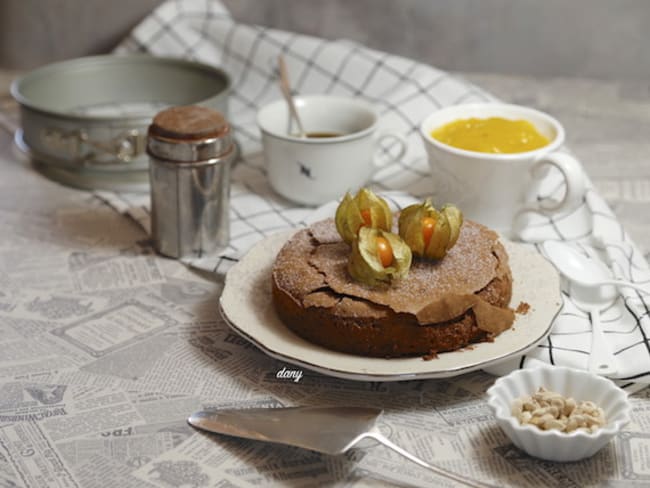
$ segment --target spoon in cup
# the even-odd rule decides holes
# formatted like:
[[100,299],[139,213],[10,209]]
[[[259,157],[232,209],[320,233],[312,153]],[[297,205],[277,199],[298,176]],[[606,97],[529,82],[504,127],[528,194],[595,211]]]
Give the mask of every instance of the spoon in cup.
[[292,95],[287,66],[283,55],[278,55],[278,62],[280,81],[280,87],[283,95],[288,105],[291,119],[295,120],[298,130],[298,137],[304,138],[307,137],[301,121]]

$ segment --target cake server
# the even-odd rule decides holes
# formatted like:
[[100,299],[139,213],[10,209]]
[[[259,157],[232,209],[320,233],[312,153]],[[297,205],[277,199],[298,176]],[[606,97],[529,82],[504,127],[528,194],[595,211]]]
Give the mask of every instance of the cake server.
[[392,442],[380,432],[376,424],[383,410],[377,408],[355,407],[290,407],[286,408],[270,408],[207,410],[192,414],[188,419],[188,423],[194,427],[210,432],[245,438],[295,446],[330,455],[342,454],[363,439],[373,439],[396,452],[407,459],[441,476],[472,487],[483,487],[488,486],[430,464],[413,455]]

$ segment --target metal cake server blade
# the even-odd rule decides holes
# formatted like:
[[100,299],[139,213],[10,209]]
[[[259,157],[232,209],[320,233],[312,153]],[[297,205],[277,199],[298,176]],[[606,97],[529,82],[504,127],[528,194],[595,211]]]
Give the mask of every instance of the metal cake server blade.
[[432,465],[411,454],[392,442],[380,432],[376,424],[383,410],[377,408],[357,407],[289,407],[285,408],[270,408],[207,410],[194,413],[188,419],[188,423],[194,427],[210,432],[251,439],[279,443],[299,447],[331,455],[342,454],[363,439],[373,439],[398,453],[409,460],[441,476],[454,480],[467,486],[483,488],[487,485],[474,481],[457,474]]

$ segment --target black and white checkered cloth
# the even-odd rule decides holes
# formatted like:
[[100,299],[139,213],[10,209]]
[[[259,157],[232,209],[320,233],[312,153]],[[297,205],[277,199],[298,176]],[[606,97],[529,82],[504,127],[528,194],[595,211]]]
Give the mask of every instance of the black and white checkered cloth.
[[[188,58],[221,67],[231,74],[233,81],[229,110],[229,118],[242,151],[242,156],[232,175],[230,247],[219,256],[190,260],[187,264],[222,274],[255,243],[266,236],[281,230],[301,226],[308,220],[314,209],[297,206],[274,193],[269,186],[260,152],[260,136],[254,119],[261,106],[280,97],[276,74],[277,56],[284,53],[295,91],[302,94],[326,93],[363,98],[377,106],[384,128],[401,132],[407,139],[410,148],[401,161],[384,167],[374,175],[371,187],[387,194],[397,207],[411,202],[413,197],[432,196],[432,184],[425,152],[418,134],[419,122],[439,107],[467,102],[490,101],[493,97],[476,87],[442,71],[408,59],[376,51],[348,41],[331,41],[235,22],[221,2],[209,0],[171,0],[160,6],[138,26],[116,51],[121,52],[143,51],[156,55]],[[524,237],[532,243],[554,238],[568,241],[580,251],[603,260],[622,278],[650,285],[650,270],[646,261],[601,197],[590,188],[582,206],[572,214],[553,219],[538,215],[527,230]],[[650,382],[650,299],[630,289],[622,289],[618,301],[601,313],[605,331],[619,362],[619,378],[624,382]],[[571,300],[566,287],[564,295],[565,305],[548,339],[533,351],[506,367],[523,367],[540,361],[586,369],[591,341],[590,314],[579,309]],[[132,216],[145,228],[149,228],[149,195],[98,192],[99,196],[119,211]],[[544,196],[563,192],[558,175],[551,172],[538,192]]]

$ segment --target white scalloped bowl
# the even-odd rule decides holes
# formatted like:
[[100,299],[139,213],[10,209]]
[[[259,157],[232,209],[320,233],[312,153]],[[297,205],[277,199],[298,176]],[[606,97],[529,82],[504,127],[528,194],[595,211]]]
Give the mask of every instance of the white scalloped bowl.
[[[493,386],[487,390],[488,404],[495,416],[498,424],[516,446],[532,456],[550,461],[571,462],[590,457],[607,444],[630,420],[630,404],[625,392],[608,379],[583,371],[562,367],[540,367],[538,368],[517,370],[504,377],[497,379]],[[535,426],[529,425],[522,426],[511,413],[511,406],[514,400],[520,397],[533,395],[540,386],[559,393],[566,397],[573,397],[577,402],[590,400],[603,409],[607,423],[592,434],[581,430],[565,433],[556,430],[542,430]]]

